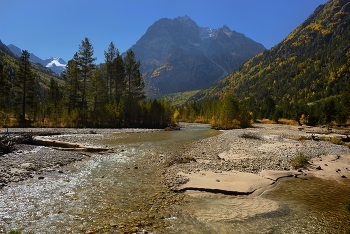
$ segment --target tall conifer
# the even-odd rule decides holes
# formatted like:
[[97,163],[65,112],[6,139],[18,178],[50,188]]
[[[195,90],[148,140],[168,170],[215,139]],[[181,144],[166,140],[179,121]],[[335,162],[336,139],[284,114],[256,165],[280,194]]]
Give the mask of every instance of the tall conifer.
[[21,122],[24,122],[26,118],[26,109],[27,107],[34,98],[34,90],[35,78],[31,68],[31,64],[29,60],[30,58],[30,54],[27,50],[23,50],[19,62],[19,68],[16,76],[16,80],[15,84],[18,103],[19,103],[21,107],[21,111],[20,118]]
[[127,83],[128,97],[134,99],[141,100],[145,98],[145,93],[142,91],[145,86],[142,75],[139,69],[141,64],[140,61],[136,61],[135,54],[131,49],[129,49],[126,54],[125,58],[124,59],[124,65],[126,73],[127,81]]

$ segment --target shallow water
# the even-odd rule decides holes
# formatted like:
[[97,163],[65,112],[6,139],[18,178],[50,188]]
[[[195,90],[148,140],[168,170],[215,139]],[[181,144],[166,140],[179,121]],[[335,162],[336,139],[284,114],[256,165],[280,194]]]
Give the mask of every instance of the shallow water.
[[[261,197],[255,198],[224,196],[208,196],[193,198],[170,192],[160,183],[162,170],[161,162],[189,142],[218,134],[206,125],[187,125],[183,130],[170,132],[124,133],[117,133],[113,139],[102,140],[103,144],[114,147],[116,153],[100,154],[92,154],[90,159],[66,167],[63,174],[54,173],[46,174],[44,180],[32,179],[3,188],[0,192],[0,233],[11,230],[21,230],[25,233],[116,233],[140,233],[144,230],[157,233],[344,233],[350,226],[350,218],[345,209],[345,202],[350,199],[350,181],[346,180],[342,183],[317,179],[293,179],[281,181],[276,188],[266,192]],[[272,212],[262,212],[254,216],[254,209],[266,210],[278,203],[279,209]]]
[[[186,209],[200,220],[202,224],[209,228],[203,233],[316,233],[346,233],[350,228],[350,214],[345,210],[346,201],[350,201],[350,180],[345,180],[341,182],[323,180],[316,178],[309,178],[308,180],[296,179],[287,179],[282,181],[273,189],[256,198],[220,196],[206,196],[193,199],[191,203]],[[262,211],[269,209],[265,205],[274,206],[273,202],[277,202],[279,207],[276,211],[263,213]],[[254,214],[259,209],[262,213]],[[267,204],[265,198],[272,202]]]

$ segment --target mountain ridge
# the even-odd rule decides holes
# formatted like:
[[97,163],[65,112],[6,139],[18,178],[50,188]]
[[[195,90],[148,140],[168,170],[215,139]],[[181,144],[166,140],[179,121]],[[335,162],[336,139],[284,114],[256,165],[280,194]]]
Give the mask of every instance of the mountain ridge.
[[[60,74],[65,70],[67,64],[62,58],[58,57],[50,57],[46,59],[42,59],[37,56],[33,53],[30,53],[30,61],[34,63],[38,63],[45,67],[50,68],[51,70],[59,75]],[[22,49],[12,44],[8,44],[7,47],[13,53],[17,56],[20,57],[22,53]]]
[[[272,118],[272,113],[279,117],[294,118],[303,112],[307,116],[307,110],[313,108],[313,102],[324,106],[316,108],[325,108],[327,102],[334,103],[329,105],[336,105],[346,85],[350,78],[350,2],[343,0],[334,0],[321,5],[301,24],[286,37],[282,42],[247,61],[239,68],[210,88],[199,92],[190,97],[189,100],[202,100],[206,98],[222,98],[225,93],[233,93],[246,102],[255,113],[260,113],[260,117]],[[261,108],[267,104],[272,111],[265,112]],[[323,111],[329,113],[333,111]],[[331,117],[321,117],[325,119]],[[321,124],[323,120],[319,120]]]
[[137,58],[141,63],[140,69],[146,81],[146,90],[149,96],[206,88],[215,83],[234,69],[253,56],[265,50],[265,47],[240,33],[231,30],[225,25],[218,29],[213,29],[206,27],[200,27],[189,16],[184,16],[173,19],[163,18],[158,20],[147,29],[146,32],[131,48],[135,53]]

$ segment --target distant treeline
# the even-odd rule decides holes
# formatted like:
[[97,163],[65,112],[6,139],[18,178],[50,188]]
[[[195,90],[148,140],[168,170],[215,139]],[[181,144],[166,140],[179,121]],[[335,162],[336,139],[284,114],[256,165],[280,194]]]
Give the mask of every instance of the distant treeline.
[[311,103],[301,102],[293,103],[285,102],[278,104],[269,96],[264,99],[257,105],[253,105],[247,100],[241,100],[231,93],[226,93],[222,99],[211,99],[207,98],[200,101],[190,101],[185,105],[176,109],[174,117],[177,121],[199,122],[211,124],[213,128],[222,129],[243,128],[251,126],[251,123],[260,119],[269,119],[277,123],[282,119],[286,119],[293,120],[300,125],[304,124],[313,126],[318,125],[342,125],[347,124],[350,114],[350,79],[344,88],[344,92],[340,95],[332,96]]
[[228,93],[222,100],[214,99],[205,99],[204,101],[200,102],[191,101],[187,104],[177,109],[176,110],[174,116],[175,120],[180,121],[194,122],[209,123],[213,128],[220,129],[224,129],[245,128],[251,126],[251,114],[243,102],[239,100],[236,96]]
[[[13,69],[16,64],[9,66],[9,62],[0,62],[0,125],[7,126],[31,126],[54,127],[137,127],[160,128],[166,127],[172,124],[174,110],[170,104],[162,100],[146,100],[145,94],[143,90],[145,85],[139,69],[141,61],[136,61],[134,51],[128,50],[124,58],[119,53],[112,42],[105,53],[105,62],[98,65],[94,64],[93,47],[88,38],[84,38],[79,47],[78,51],[68,63],[67,68],[62,74],[63,81],[52,77],[46,84],[38,81],[37,75],[33,70],[29,59],[30,55],[28,51],[24,50],[18,62],[17,69]],[[10,75],[9,67],[13,68]]]

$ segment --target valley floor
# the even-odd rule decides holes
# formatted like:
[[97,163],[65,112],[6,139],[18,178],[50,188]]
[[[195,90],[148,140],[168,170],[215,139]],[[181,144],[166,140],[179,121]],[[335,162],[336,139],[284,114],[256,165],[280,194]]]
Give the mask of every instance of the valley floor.
[[[220,135],[194,142],[181,156],[180,162],[189,161],[191,163],[176,163],[167,168],[164,177],[165,184],[174,191],[183,191],[192,196],[213,196],[213,194],[240,195],[252,198],[245,201],[252,211],[246,216],[252,217],[258,214],[270,212],[279,208],[277,203],[270,200],[264,199],[260,196],[264,191],[272,189],[282,177],[290,177],[294,179],[306,179],[311,176],[332,180],[342,183],[350,179],[350,149],[345,145],[338,145],[330,143],[327,139],[334,137],[346,137],[345,130],[329,130],[317,127],[302,127],[286,125],[264,124],[255,124],[252,128],[224,131]],[[294,169],[290,164],[290,160],[300,153],[309,157],[309,164],[302,168]],[[213,213],[211,217],[220,216]]]

